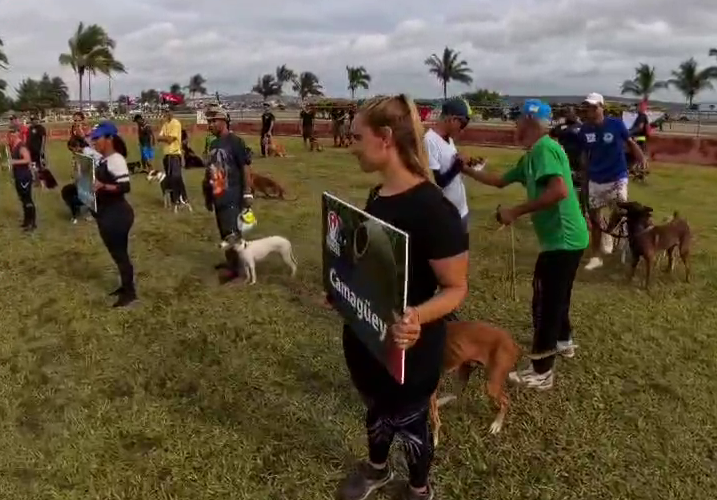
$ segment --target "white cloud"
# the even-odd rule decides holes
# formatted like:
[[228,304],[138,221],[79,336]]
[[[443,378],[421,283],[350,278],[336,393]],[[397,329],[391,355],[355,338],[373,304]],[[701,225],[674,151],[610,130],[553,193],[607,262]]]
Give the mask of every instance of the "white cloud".
[[[420,97],[438,96],[441,85],[427,73],[423,60],[447,46],[458,49],[474,70],[475,85],[511,94],[581,94],[594,90],[610,95],[618,94],[620,82],[632,76],[635,66],[643,62],[654,65],[663,79],[682,61],[693,56],[703,65],[717,63],[706,54],[717,42],[713,35],[717,17],[714,0],[551,0],[474,0],[464,3],[427,0],[367,0],[349,3],[332,0],[271,0],[253,1],[126,0],[112,4],[72,0],[31,0],[27,2],[0,0],[3,22],[0,34],[11,62],[10,71],[2,76],[14,86],[24,77],[38,77],[44,72],[64,77],[75,95],[78,85],[71,71],[58,65],[58,58],[79,21],[103,25],[117,42],[117,56],[130,71],[114,78],[113,92],[135,94],[145,88],[166,88],[175,81],[183,84],[197,71],[207,78],[210,91],[246,93],[259,76],[284,63],[297,71],[315,71],[330,95],[346,95],[345,65],[364,65],[373,76],[371,93],[407,92]],[[106,80],[99,76],[93,86],[93,97],[103,98],[107,95]],[[654,97],[682,99],[674,92],[664,92]],[[704,93],[701,100],[717,100],[717,93]],[[460,85],[450,85],[451,93],[468,90]]]

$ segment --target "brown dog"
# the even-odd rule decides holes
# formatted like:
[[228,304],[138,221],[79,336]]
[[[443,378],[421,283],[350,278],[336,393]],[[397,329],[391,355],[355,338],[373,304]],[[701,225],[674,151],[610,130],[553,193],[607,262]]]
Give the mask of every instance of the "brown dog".
[[279,183],[268,177],[256,173],[252,173],[252,185],[255,193],[261,193],[266,198],[276,198],[291,201],[297,198],[287,198],[286,196],[287,192]]
[[[509,400],[504,390],[507,378],[520,356],[521,350],[508,332],[500,328],[481,321],[448,321],[447,326],[447,336],[443,366],[444,374],[458,373],[461,394],[465,388],[472,372],[480,365],[484,367],[487,375],[486,392],[498,408],[498,412],[490,428],[490,433],[495,434],[501,431],[509,406]],[[446,396],[439,401],[435,392],[430,400],[430,416],[434,437],[434,444],[438,444],[439,431],[441,424],[438,412],[438,407],[455,398],[455,396]]]
[[688,283],[690,279],[689,257],[692,235],[688,223],[675,212],[672,219],[661,225],[654,225],[652,221],[652,208],[636,202],[622,202],[617,204],[618,208],[627,220],[628,238],[632,259],[629,280],[633,280],[637,266],[641,258],[646,261],[645,288],[649,289],[651,273],[661,252],[666,253],[668,260],[665,272],[671,272],[675,266],[675,250],[677,250],[685,268],[685,279]]
[[264,139],[264,144],[266,152],[268,157],[287,157],[286,151],[284,147],[280,144],[278,142],[274,141],[272,136],[268,135]]

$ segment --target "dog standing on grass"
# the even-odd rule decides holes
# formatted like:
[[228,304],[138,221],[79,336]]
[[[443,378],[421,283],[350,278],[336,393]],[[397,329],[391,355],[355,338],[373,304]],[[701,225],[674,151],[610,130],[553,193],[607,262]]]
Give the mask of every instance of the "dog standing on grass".
[[653,208],[634,202],[621,202],[616,205],[626,219],[629,246],[632,257],[629,281],[633,280],[637,266],[642,258],[646,262],[645,289],[649,289],[652,270],[663,251],[667,256],[668,261],[665,271],[670,272],[675,268],[675,253],[677,252],[685,267],[685,281],[690,282],[690,270],[689,259],[692,236],[691,230],[686,220],[680,217],[679,212],[674,212],[672,219],[661,225],[654,225],[652,221]]
[[[262,261],[269,255],[273,253],[278,253],[282,258],[284,262],[291,270],[291,277],[295,276],[298,267],[298,263],[293,253],[292,246],[289,240],[280,236],[272,236],[250,241],[241,239],[233,246],[239,256],[244,268],[247,284],[256,284],[256,263]],[[232,245],[226,241],[222,241],[220,247],[224,250],[229,249]]]

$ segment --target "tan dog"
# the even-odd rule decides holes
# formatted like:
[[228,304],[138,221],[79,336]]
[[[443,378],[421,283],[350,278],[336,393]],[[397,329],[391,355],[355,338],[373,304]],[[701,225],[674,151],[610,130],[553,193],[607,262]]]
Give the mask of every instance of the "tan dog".
[[287,156],[285,148],[280,144],[273,140],[273,138],[270,134],[264,137],[264,146],[268,157],[279,157],[283,158]]
[[[507,331],[484,322],[476,321],[448,321],[447,326],[447,335],[443,365],[444,374],[451,374],[457,371],[461,393],[464,391],[471,374],[479,365],[484,366],[487,375],[486,392],[498,408],[498,413],[490,428],[490,433],[495,434],[501,431],[509,406],[509,400],[504,390],[508,375],[515,365],[521,353],[520,348]],[[430,416],[434,438],[434,444],[438,444],[439,431],[441,424],[438,412],[439,407],[457,397],[447,395],[439,401],[435,392],[430,400]]]
[[255,193],[260,193],[267,198],[276,198],[289,201],[295,200],[297,198],[287,198],[286,196],[287,192],[279,183],[268,177],[256,173],[252,173],[252,185]]
[[[472,372],[480,365],[484,367],[487,375],[486,392],[498,408],[498,412],[490,427],[490,434],[498,434],[502,429],[509,405],[509,399],[504,390],[507,378],[521,354],[521,349],[506,330],[481,321],[448,321],[447,326],[447,336],[443,364],[444,374],[457,372],[463,393]],[[457,396],[449,395],[438,399],[436,392],[431,397],[429,411],[434,437],[434,446],[438,444],[439,431],[441,424],[438,412],[439,407],[453,400]],[[557,348],[546,352],[526,355],[529,360],[540,360],[559,353]]]

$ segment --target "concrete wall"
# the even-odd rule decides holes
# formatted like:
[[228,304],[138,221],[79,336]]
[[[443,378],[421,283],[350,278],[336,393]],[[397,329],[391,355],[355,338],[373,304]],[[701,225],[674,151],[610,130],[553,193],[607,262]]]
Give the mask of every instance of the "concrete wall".
[[[717,138],[667,135],[656,134],[652,137],[649,148],[651,160],[663,162],[717,166]],[[515,138],[515,131],[511,128],[476,126],[471,126],[465,130],[460,140],[460,144],[500,147],[518,147]],[[277,121],[274,127],[274,135],[300,136],[300,126],[298,121]],[[260,121],[241,121],[232,123],[232,128],[238,133],[244,135],[260,135]],[[47,130],[52,140],[67,140],[69,136],[69,128],[54,127]],[[331,122],[321,121],[316,123],[315,132],[318,137],[331,138]],[[119,125],[120,133],[125,136],[132,136],[136,134],[136,126],[129,125]],[[192,125],[189,134],[206,131],[206,125]]]

